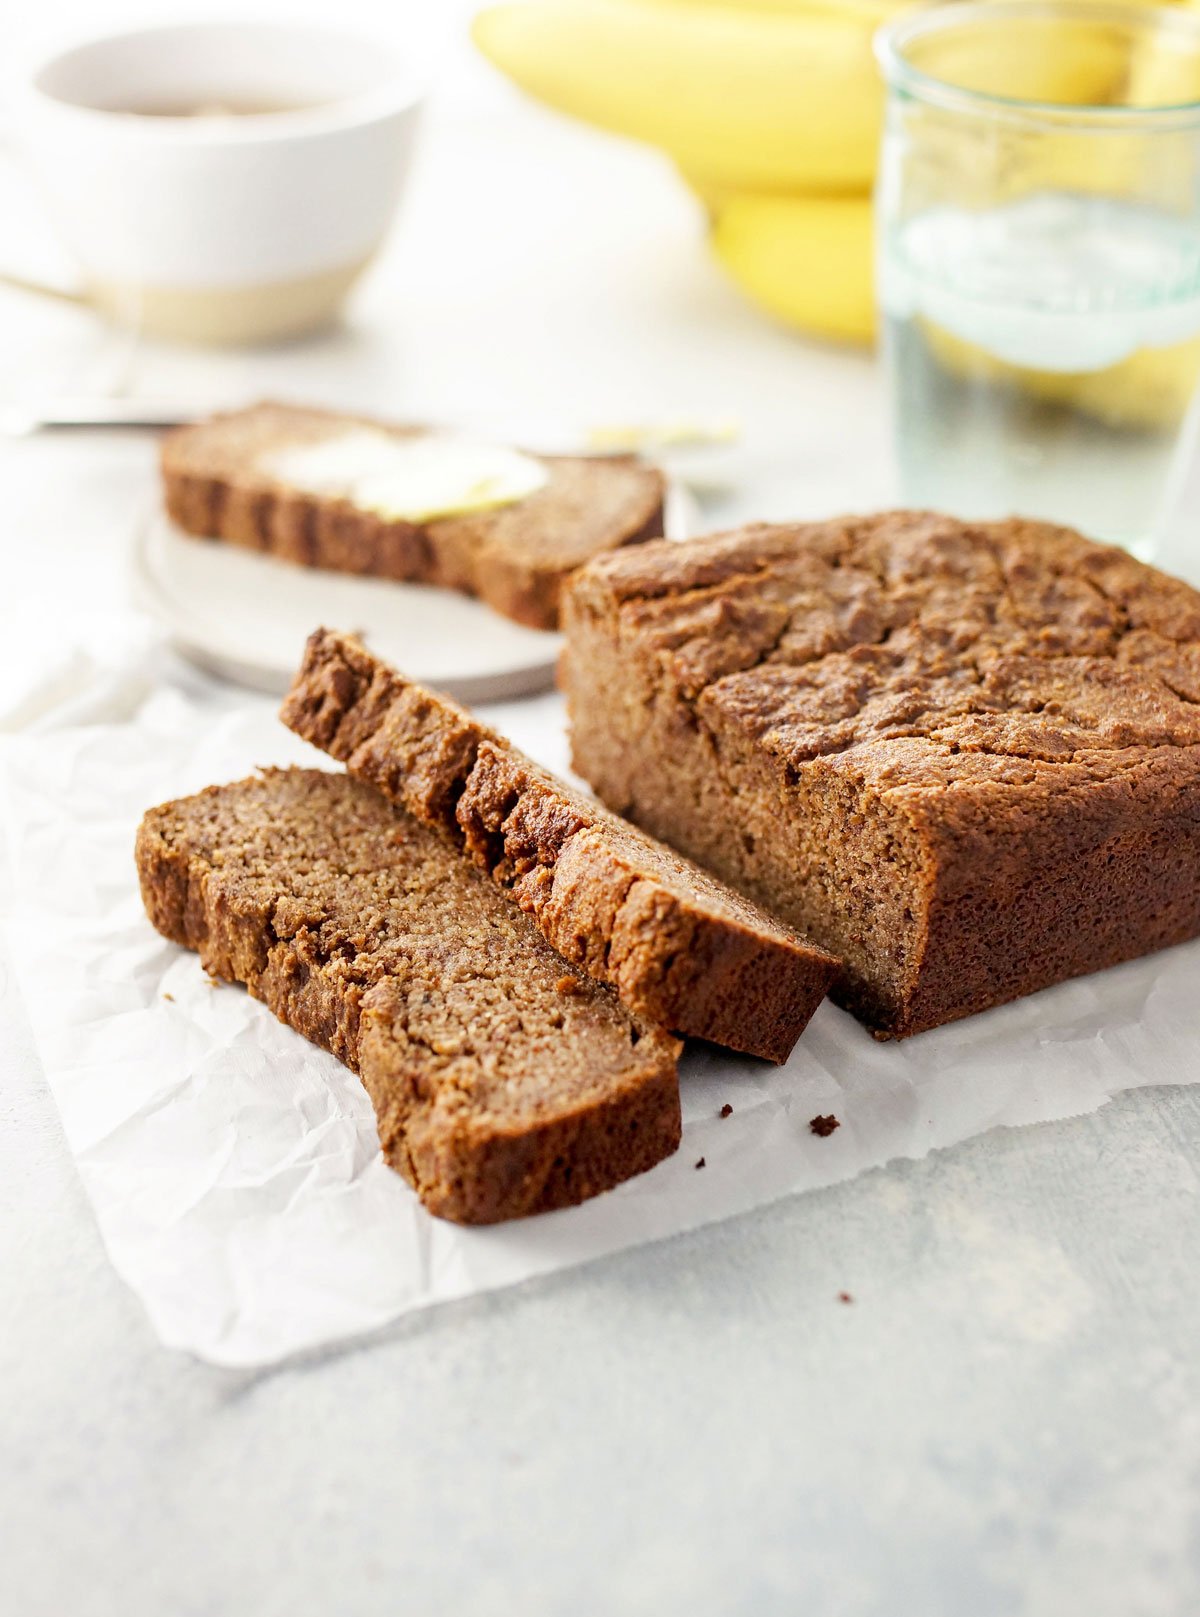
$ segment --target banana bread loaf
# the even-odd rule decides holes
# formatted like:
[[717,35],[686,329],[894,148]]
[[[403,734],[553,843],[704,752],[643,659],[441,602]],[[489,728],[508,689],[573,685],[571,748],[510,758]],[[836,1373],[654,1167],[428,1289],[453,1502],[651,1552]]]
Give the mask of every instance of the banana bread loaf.
[[899,513],[806,526],[766,526],[600,560],[579,574],[566,602],[563,677],[570,707],[574,764],[607,803],[705,864],[818,940],[843,962],[833,995],[881,1036],[905,1036],[1200,933],[1200,595],[1182,583],[1072,532],[1024,521],[969,525],[932,514]]
[[441,837],[345,774],[279,770],[153,809],[143,819],[135,850],[143,897],[151,921],[166,937],[198,951],[209,972],[243,984],[285,1022],[359,1071],[376,1110],[383,1151],[434,1214],[463,1223],[487,1223],[574,1204],[654,1165],[676,1149],[681,1134],[676,1041],[631,1019],[611,990],[573,975],[528,919]]
[[405,679],[349,637],[322,629],[310,637],[303,662],[281,712],[285,723],[421,819],[446,831],[506,888],[565,959],[615,988],[627,1007],[646,1021],[777,1061],[785,1059],[833,980],[834,960],[697,867],[615,817],[538,766],[456,704]]
[[[175,430],[164,439],[160,458],[166,505],[170,517],[188,533],[251,548],[294,563],[397,580],[439,584],[479,597],[499,612],[535,628],[555,627],[562,584],[574,569],[601,552],[662,534],[665,485],[661,473],[631,457],[510,456],[538,472],[541,486],[490,507],[426,518],[388,515],[386,498],[359,503],[340,483],[334,463],[340,441],[360,463],[365,451],[378,493],[389,442],[411,445],[414,439],[436,437],[424,430],[282,404],[262,404]],[[317,487],[305,486],[297,467],[297,451],[317,450],[321,461]]]

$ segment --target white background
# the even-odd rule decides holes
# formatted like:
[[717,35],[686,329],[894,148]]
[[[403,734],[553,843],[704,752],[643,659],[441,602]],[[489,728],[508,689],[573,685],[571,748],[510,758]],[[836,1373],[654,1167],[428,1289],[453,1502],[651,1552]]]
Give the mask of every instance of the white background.
[[[257,1377],[215,1372],[162,1349],[106,1263],[40,1075],[8,967],[0,965],[0,1614],[28,1614],[587,1613],[797,1613],[862,1617],[1175,1617],[1200,1607],[1200,1380],[1195,1262],[1200,1232],[1200,1093],[1189,1089],[1133,1094],[1086,1120],[1003,1134],[507,1294],[441,1310],[351,1352]],[[700,214],[656,157],[573,127],[523,103],[457,42],[462,6],[263,5],[254,13],[362,20],[450,40],[408,208],[344,330],[313,346],[222,362],[183,352],[126,355],[132,386],[210,401],[280,390],[408,415],[591,420],[734,413],[747,428],[736,490],[710,513],[715,520],[872,507],[891,495],[875,366],[776,332],[741,303],[704,256]],[[115,659],[130,633],[124,560],[132,522],[151,487],[152,445],[107,436],[0,445],[3,707],[37,692],[54,660],[78,639]],[[111,380],[120,349],[79,315],[0,292],[2,398]],[[6,65],[76,32],[176,13],[173,4],[130,12],[57,0],[5,17]],[[0,261],[31,252],[33,209],[13,196],[0,213]]]

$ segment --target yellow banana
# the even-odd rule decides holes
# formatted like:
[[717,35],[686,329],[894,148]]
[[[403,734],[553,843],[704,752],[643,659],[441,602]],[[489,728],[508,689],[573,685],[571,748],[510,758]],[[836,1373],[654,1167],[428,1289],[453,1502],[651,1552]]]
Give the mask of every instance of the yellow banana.
[[[472,31],[478,48],[525,90],[561,111],[657,146],[670,155],[710,212],[714,251],[732,277],[761,307],[785,322],[830,338],[866,342],[874,333],[870,189],[881,120],[882,88],[870,47],[875,28],[907,0],[526,0],[495,5],[478,15]],[[1156,46],[1131,62],[1117,30],[1060,16],[1037,21],[1037,49],[1002,26],[936,35],[917,49],[918,68],[977,90],[1076,105],[1195,97],[1194,75]],[[1103,150],[1066,132],[1026,142],[1011,134],[1011,176],[997,175],[993,131],[980,131],[985,150],[977,150],[969,128],[955,131],[935,109],[910,108],[910,120],[932,119],[929,148],[939,150],[937,188],[946,199],[974,207],[1040,186],[1122,193],[1142,185],[1145,155],[1137,135],[1112,137]],[[1119,372],[1061,380],[1069,401],[1111,420],[1149,420],[1157,406],[1169,413],[1190,381],[1190,358],[1137,356]],[[979,358],[949,350],[941,356],[950,370]],[[1021,372],[1010,379],[1036,390],[1042,384]]]
[[1015,35],[1009,20],[973,21],[967,31],[949,29],[913,43],[908,58],[923,74],[981,94],[1077,106],[1106,104],[1119,97],[1128,67],[1128,46],[1117,30],[1104,22],[1084,23],[1067,15],[1028,19]]
[[1153,107],[1200,102],[1200,58],[1194,53],[1172,49],[1169,37],[1155,36],[1142,42],[1136,50],[1130,70],[1127,97],[1128,104],[1135,107]]
[[[486,8],[474,21],[477,46],[522,88],[559,110],[662,148],[702,187],[715,190],[852,192],[867,189],[874,173],[883,91],[871,51],[878,24],[902,8],[896,0],[537,0]],[[914,48],[920,68],[976,89],[1074,104],[1111,101],[1122,93],[1128,50],[1113,30],[1052,16],[1036,25],[1036,50],[1001,24],[937,36]]]
[[869,342],[875,329],[872,277],[872,223],[869,197],[788,197],[744,195],[719,208],[712,227],[712,244],[718,259],[744,292],[775,318],[823,337],[852,342]]
[[[1136,197],[1145,195],[1149,176],[1154,178],[1154,197],[1163,204],[1187,207],[1194,181],[1190,137],[1180,135],[1174,148],[1163,143],[1172,138],[1117,126],[1098,139],[1092,127],[1057,128],[951,120],[937,107],[914,106],[906,116],[907,137],[936,169],[936,187],[942,201],[969,208],[994,204],[1039,188]],[[1069,15],[1030,20],[1015,39],[1007,22],[972,24],[969,36],[950,30],[914,47],[914,63],[925,72],[977,91],[1073,106],[1149,105],[1200,97],[1200,67],[1195,58],[1172,50],[1159,34],[1132,43],[1125,31],[1085,15],[1072,20]]]
[[[769,314],[791,326],[826,339],[867,343],[875,332],[871,203],[868,198],[781,197],[748,195],[727,200],[716,209],[711,240],[718,259],[742,290]],[[1200,338],[1164,349],[1146,349],[1105,370],[1092,373],[1047,373],[1012,365],[924,321],[923,334],[938,363],[951,375],[989,385],[1010,385],[1044,401],[1070,407],[1114,427],[1150,430],[1174,427],[1183,416],[1200,377]]]
[[851,190],[868,188],[874,171],[883,97],[870,43],[885,6],[813,3],[757,9],[681,0],[525,0],[484,10],[475,20],[472,36],[483,53],[528,92],[557,108],[610,130],[650,142],[711,182],[751,189]]
[[1143,349],[1110,367],[1096,372],[1053,373],[1012,365],[924,320],[921,324],[924,340],[943,369],[954,376],[982,383],[1007,385],[1043,401],[1072,408],[1111,427],[1151,430],[1176,428],[1187,410],[1200,378],[1200,337],[1161,349]]
[[869,18],[877,25],[896,9],[899,0],[640,0],[645,5],[673,6],[680,10],[703,8],[711,8],[737,12],[761,12],[789,14],[808,14],[823,9],[836,13],[851,15],[857,13]]

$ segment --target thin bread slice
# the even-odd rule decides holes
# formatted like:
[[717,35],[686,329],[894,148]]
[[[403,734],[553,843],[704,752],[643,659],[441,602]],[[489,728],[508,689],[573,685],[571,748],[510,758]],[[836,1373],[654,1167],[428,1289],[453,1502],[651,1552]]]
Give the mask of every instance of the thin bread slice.
[[199,952],[208,971],[244,985],[286,1023],[360,1072],[376,1111],[384,1154],[436,1215],[463,1223],[489,1223],[577,1203],[653,1166],[676,1149],[681,1134],[676,1042],[660,1031],[639,1026],[610,990],[574,976],[529,920],[440,836],[347,775],[307,770],[277,770],[150,810],[141,824],[135,852],[145,908],[160,933]]
[[614,988],[631,1011],[648,1022],[779,1062],[786,1058],[834,978],[837,961],[699,868],[566,785],[448,699],[411,683],[346,635],[320,629],[309,638],[303,663],[281,712],[285,723],[425,822],[445,830],[514,897],[563,957]]
[[190,534],[243,546],[298,564],[388,579],[442,585],[478,597],[500,613],[535,628],[555,628],[562,588],[573,571],[599,554],[663,534],[665,484],[661,473],[632,457],[532,456],[546,475],[542,486],[507,505],[418,521],[383,515],[336,494],[311,492],[287,482],[272,470],[272,459],[281,451],[325,444],[355,429],[407,442],[429,431],[287,404],[264,403],[172,431],[162,443],[161,466],[166,508],[172,520]]

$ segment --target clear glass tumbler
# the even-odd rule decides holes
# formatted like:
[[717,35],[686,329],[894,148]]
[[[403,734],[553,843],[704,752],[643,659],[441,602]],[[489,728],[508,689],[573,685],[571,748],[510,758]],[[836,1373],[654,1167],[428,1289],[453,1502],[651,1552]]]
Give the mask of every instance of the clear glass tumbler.
[[1187,474],[1200,414],[1200,14],[1087,0],[980,0],[911,13],[883,29],[876,45],[889,90],[877,203],[877,281],[901,483],[906,501],[976,518],[1018,514],[1059,521],[1150,555]]

